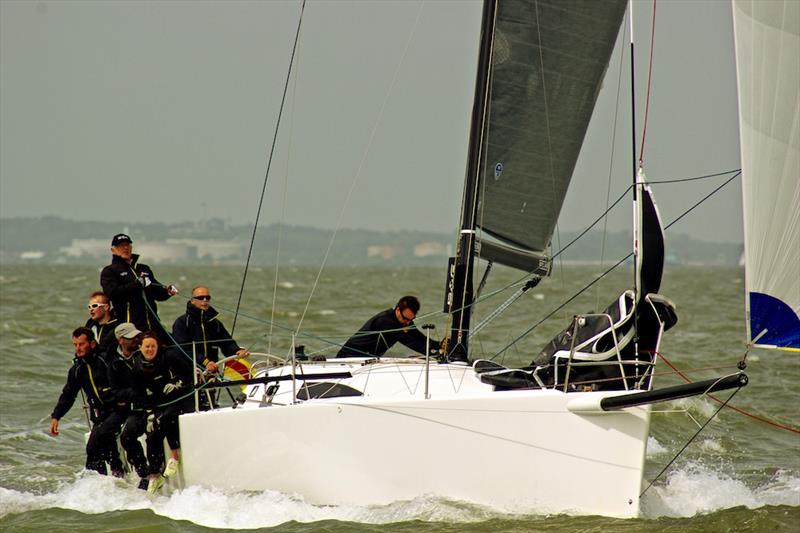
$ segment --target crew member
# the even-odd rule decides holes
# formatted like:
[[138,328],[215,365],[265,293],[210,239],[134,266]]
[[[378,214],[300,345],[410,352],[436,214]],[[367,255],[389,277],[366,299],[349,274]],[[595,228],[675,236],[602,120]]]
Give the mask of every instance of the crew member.
[[[178,473],[180,445],[178,422],[179,415],[191,409],[192,393],[191,389],[193,366],[191,360],[184,355],[172,350],[164,350],[154,332],[148,332],[143,335],[137,359],[137,383],[144,389],[145,409],[148,413],[146,426],[147,438],[147,456],[150,472],[147,492],[155,493],[163,484],[166,478]],[[164,437],[170,447],[170,457],[165,466]]]
[[143,448],[138,439],[145,432],[147,420],[144,391],[138,379],[136,355],[141,342],[142,333],[131,322],[123,322],[113,330],[119,346],[109,362],[109,372],[111,392],[113,396],[115,415],[122,427],[120,441],[126,453],[128,461],[140,478],[139,488],[146,489],[149,481],[149,468]]
[[67,375],[67,381],[51,415],[50,433],[55,436],[59,435],[59,421],[71,408],[77,396],[78,392],[82,390],[88,403],[89,415],[92,425],[90,435],[86,447],[86,468],[107,475],[107,461],[114,476],[122,477],[124,473],[115,438],[119,428],[118,420],[113,416],[113,404],[108,379],[108,366],[105,359],[98,352],[93,332],[87,328],[77,328],[71,333],[75,356],[74,362]]
[[133,254],[132,240],[127,234],[121,233],[114,236],[111,244],[112,262],[102,269],[100,281],[103,290],[111,300],[118,320],[132,323],[140,330],[152,330],[157,332],[162,339],[168,339],[157,315],[157,301],[164,301],[179,292],[174,285],[163,286],[156,278],[148,265],[139,262],[139,255]]
[[[211,297],[209,287],[201,285],[192,288],[192,298],[187,302],[186,313],[177,318],[173,324],[172,335],[175,342],[183,352],[190,355],[195,353],[195,364],[212,374],[218,372],[219,351],[225,356],[236,355],[240,357],[247,357],[251,353],[246,348],[242,348],[232,337],[218,317],[218,312],[210,305]],[[201,393],[199,399],[201,410],[208,410],[211,405],[216,405],[217,391]]]
[[87,307],[90,317],[86,322],[85,327],[91,329],[97,342],[99,352],[104,358],[108,358],[109,354],[113,357],[113,353],[116,349],[117,343],[114,334],[114,329],[118,324],[117,320],[110,306],[110,302],[108,297],[103,291],[96,291],[91,294]]
[[219,313],[210,304],[211,297],[209,288],[201,284],[192,289],[192,296],[186,307],[186,313],[177,318],[173,324],[172,335],[175,342],[188,354],[195,353],[196,364],[201,366],[212,372],[216,372],[220,350],[224,356],[237,355],[241,357],[246,357],[251,353],[247,349],[239,346],[219,319]]
[[[337,357],[368,357],[384,355],[388,349],[398,342],[419,353],[425,354],[427,339],[416,327],[413,321],[420,307],[419,300],[413,296],[403,296],[392,309],[384,310],[370,318],[354,335],[350,337],[337,354]],[[440,342],[430,339],[430,350],[437,353],[440,349]]]

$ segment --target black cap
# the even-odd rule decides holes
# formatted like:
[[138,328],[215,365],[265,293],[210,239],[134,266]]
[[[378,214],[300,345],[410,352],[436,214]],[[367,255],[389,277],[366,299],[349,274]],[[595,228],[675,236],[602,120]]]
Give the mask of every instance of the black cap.
[[126,234],[122,233],[118,234],[116,234],[112,239],[111,246],[118,246],[119,244],[127,242],[128,243],[132,243],[132,239]]

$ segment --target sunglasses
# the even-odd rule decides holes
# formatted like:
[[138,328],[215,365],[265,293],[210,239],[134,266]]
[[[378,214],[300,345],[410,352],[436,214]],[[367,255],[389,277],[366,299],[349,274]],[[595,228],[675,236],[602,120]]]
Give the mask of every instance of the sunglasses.
[[410,322],[411,321],[413,321],[416,317],[415,315],[411,317],[409,317],[405,314],[405,310],[403,311],[401,311],[401,315],[402,319],[403,319]]
[[104,307],[109,305],[105,303],[91,303],[87,305],[87,309],[90,310],[94,310],[100,307]]
[[196,300],[205,301],[209,301],[211,300],[211,296],[209,295],[201,295],[199,296],[193,296],[192,298]]

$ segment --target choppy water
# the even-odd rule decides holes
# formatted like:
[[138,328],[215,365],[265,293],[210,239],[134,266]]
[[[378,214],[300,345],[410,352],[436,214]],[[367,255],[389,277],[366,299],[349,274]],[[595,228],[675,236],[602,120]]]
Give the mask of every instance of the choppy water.
[[[314,506],[293,495],[274,493],[231,493],[194,487],[153,498],[125,482],[82,472],[85,422],[77,405],[63,421],[59,438],[47,435],[49,415],[62,387],[72,356],[70,331],[86,320],[85,301],[98,282],[99,268],[74,266],[4,266],[0,267],[0,359],[4,373],[0,393],[0,528],[4,531],[203,531],[211,529],[248,529],[270,531],[443,531],[800,531],[800,435],[772,427],[725,409],[643,497],[643,517],[635,520],[538,515],[535,509],[519,509],[515,513],[425,496],[384,506]],[[308,268],[283,268],[278,278],[273,332],[269,336],[275,269],[259,268],[250,271],[240,317],[234,333],[240,343],[258,351],[285,352],[291,342],[289,332],[301,321],[307,351],[327,351],[325,339],[339,343],[375,311],[391,306],[397,297],[408,292],[419,295],[423,303],[422,313],[438,311],[443,298],[442,268],[339,268],[325,270],[304,315],[303,311],[318,271]],[[673,267],[667,271],[662,292],[677,303],[680,323],[666,335],[661,349],[670,362],[686,369],[707,369],[690,374],[697,380],[729,373],[743,354],[743,274],[739,269]],[[748,356],[750,383],[732,401],[737,407],[795,427],[800,426],[800,358],[757,350]],[[598,273],[600,267],[563,267],[485,331],[475,348],[490,357]],[[691,399],[660,406],[653,419],[645,476],[648,481],[676,454],[698,427],[717,407],[712,401]],[[506,364],[527,363],[546,341],[566,324],[570,314],[600,308],[631,282],[629,272],[614,273],[506,352]],[[210,284],[216,305],[230,328],[242,271],[231,267],[154,267],[161,282],[176,282],[185,292],[196,283]],[[186,300],[180,296],[161,306],[161,318],[170,323],[182,312]],[[488,294],[514,281],[516,273],[498,269],[483,294]],[[507,291],[488,300],[479,310],[477,320],[505,298]],[[661,364],[658,384],[669,385],[681,382]],[[442,331],[446,323],[440,314],[427,317]]]

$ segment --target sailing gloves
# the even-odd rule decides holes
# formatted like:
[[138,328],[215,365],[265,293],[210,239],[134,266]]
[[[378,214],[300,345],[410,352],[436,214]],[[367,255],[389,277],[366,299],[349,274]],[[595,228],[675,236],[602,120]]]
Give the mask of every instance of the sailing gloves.
[[167,395],[183,387],[183,384],[181,380],[176,381],[178,382],[172,383],[167,383],[163,388],[163,392],[166,396]]

